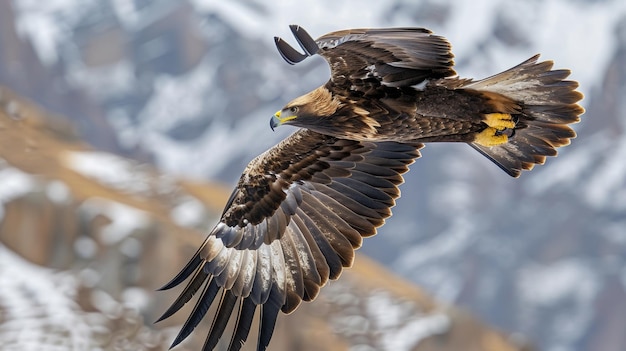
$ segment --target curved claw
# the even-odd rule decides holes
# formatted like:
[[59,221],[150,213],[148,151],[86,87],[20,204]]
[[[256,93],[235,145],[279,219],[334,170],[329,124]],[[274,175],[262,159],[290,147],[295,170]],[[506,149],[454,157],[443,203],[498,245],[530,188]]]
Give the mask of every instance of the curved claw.
[[302,61],[308,56],[301,53],[296,50],[286,42],[282,39],[278,37],[275,37],[275,43],[278,50],[281,55],[285,61],[292,65]]
[[319,47],[315,41],[303,28],[298,25],[289,25],[290,29],[292,32],[298,43],[307,55],[311,56],[315,55],[319,49]]

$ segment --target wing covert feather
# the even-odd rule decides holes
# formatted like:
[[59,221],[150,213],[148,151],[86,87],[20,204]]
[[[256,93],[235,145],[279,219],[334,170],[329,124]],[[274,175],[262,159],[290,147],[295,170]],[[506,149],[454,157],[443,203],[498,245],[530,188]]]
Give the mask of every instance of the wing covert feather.
[[[304,54],[300,53],[280,38],[275,38],[278,50],[288,63],[295,64],[314,54],[319,54],[327,60],[331,70],[331,81],[334,85],[358,91],[367,91],[373,86],[383,85],[393,88],[413,86],[419,84],[428,79],[444,78],[456,75],[450,43],[443,37],[432,34],[430,30],[423,28],[380,28],[343,30],[329,33],[315,40],[319,50],[313,51],[312,38],[300,27],[292,26],[292,31],[297,41],[305,50]],[[306,48],[302,45],[303,41],[309,43]]]
[[[245,170],[231,196],[220,220],[191,261],[175,279],[163,288],[171,288],[192,277],[179,297],[159,320],[169,317],[187,302],[205,285],[194,310],[173,344],[176,345],[189,335],[215,300],[220,302],[204,348],[211,350],[224,334],[231,318],[235,318],[235,329],[229,337],[231,349],[238,350],[247,339],[256,307],[261,305],[261,325],[257,342],[258,350],[264,350],[270,340],[278,312],[291,313],[303,300],[309,301],[315,298],[329,279],[337,279],[344,268],[352,264],[355,249],[361,246],[362,237],[371,236],[391,213],[390,209],[400,193],[397,187],[402,181],[402,175],[419,155],[421,144],[407,145],[386,142],[380,143],[362,142],[340,139],[305,130],[299,130],[274,147],[254,159]],[[221,290],[221,298],[215,298]]]

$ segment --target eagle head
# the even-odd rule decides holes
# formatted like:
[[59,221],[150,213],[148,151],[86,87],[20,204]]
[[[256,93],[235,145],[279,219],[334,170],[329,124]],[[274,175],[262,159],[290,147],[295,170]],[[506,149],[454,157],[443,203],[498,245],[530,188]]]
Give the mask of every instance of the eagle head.
[[274,114],[270,120],[270,126],[273,130],[280,125],[287,124],[309,129],[314,130],[326,129],[323,127],[342,105],[338,98],[333,95],[324,85],[314,90],[289,102],[284,108]]

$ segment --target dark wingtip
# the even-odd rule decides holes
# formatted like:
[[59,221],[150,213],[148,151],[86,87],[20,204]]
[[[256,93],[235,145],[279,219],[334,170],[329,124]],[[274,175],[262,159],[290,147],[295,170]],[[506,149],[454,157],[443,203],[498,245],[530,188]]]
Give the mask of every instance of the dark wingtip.
[[204,282],[208,276],[201,267],[194,273],[194,276],[187,285],[183,291],[162,316],[157,319],[154,323],[157,323],[169,317],[175,313],[183,307],[193,296]]
[[238,299],[230,290],[224,290],[218,309],[211,326],[209,334],[206,339],[202,350],[214,350],[225,331]]
[[204,317],[220,289],[220,288],[213,278],[208,284],[206,284],[201,296],[196,303],[193,310],[189,316],[170,347],[170,349],[177,345],[187,338]]
[[156,291],[162,291],[170,289],[178,285],[188,278],[195,270],[198,266],[202,260],[199,255],[200,250],[199,249],[192,258],[178,274],[170,281],[160,288],[156,289]]
[[236,328],[233,334],[229,345],[228,350],[233,351],[239,351],[242,347],[246,341],[248,337],[254,317],[257,306],[250,298],[244,298],[240,305],[240,309],[238,313],[238,320],[236,324]]
[[155,289],[155,291],[163,291],[168,290],[180,284],[180,282],[176,282],[173,280],[172,280],[165,285],[159,288]]
[[275,37],[275,43],[278,50],[284,60],[288,63],[293,65],[303,60],[308,56],[299,52],[289,45],[283,39],[279,37]]
[[319,49],[319,47],[315,41],[304,28],[298,25],[289,25],[290,29],[292,32],[298,43],[302,48],[308,56],[312,56],[316,54]]
[[257,347],[257,351],[265,351],[270,343],[274,330],[277,318],[281,308],[284,297],[280,292],[276,284],[273,284],[268,301],[261,307],[261,322],[259,326],[259,331]]
[[156,324],[162,321],[168,317],[170,317],[165,315],[168,313],[164,313],[163,315],[153,322],[153,324]]

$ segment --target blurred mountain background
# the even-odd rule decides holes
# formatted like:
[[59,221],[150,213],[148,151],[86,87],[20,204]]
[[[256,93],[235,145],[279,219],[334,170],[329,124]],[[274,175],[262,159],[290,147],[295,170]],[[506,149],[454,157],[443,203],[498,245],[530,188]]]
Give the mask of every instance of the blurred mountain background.
[[[273,35],[293,41],[287,25],[300,24],[314,36],[349,27],[417,26],[429,28],[451,40],[460,76],[482,78],[510,67],[537,53],[555,61],[555,68],[572,68],[572,79],[580,81],[586,112],[576,130],[580,136],[544,165],[513,180],[466,145],[428,145],[408,175],[393,217],[360,251],[434,297],[392,277],[362,256],[354,269],[324,290],[323,302],[308,304],[282,321],[272,346],[278,349],[423,350],[515,350],[534,344],[538,350],[626,350],[626,102],[626,2],[619,0],[534,1],[482,0],[461,3],[449,0],[364,2],[360,1],[241,1],[0,0],[0,85],[10,88],[0,90],[0,287],[0,342],[6,350],[61,350],[106,349],[163,349],[185,317],[164,326],[150,324],[174,295],[153,292],[182,265],[216,220],[226,195],[249,160],[293,131],[285,127],[272,134],[266,121],[289,100],[327,81],[329,68],[319,56],[289,67],[274,49]],[[200,328],[194,340],[183,346],[196,349],[203,336]],[[465,311],[501,331],[495,333]],[[290,318],[311,318],[305,322],[289,322]]]

